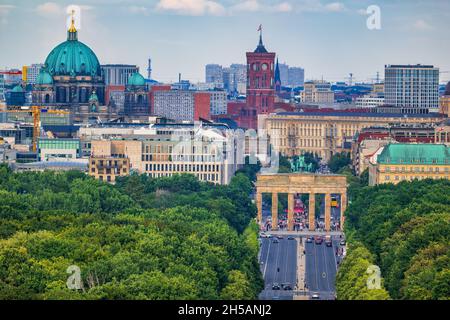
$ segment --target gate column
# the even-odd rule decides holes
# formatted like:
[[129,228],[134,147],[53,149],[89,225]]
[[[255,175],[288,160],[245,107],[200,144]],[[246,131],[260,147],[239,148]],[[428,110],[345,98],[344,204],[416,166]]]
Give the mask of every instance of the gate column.
[[325,196],[325,229],[327,232],[330,231],[331,219],[331,197],[330,193],[326,193]]
[[313,193],[309,193],[309,206],[308,210],[309,218],[309,229],[310,231],[314,231],[315,229],[315,194]]
[[288,213],[287,217],[288,221],[288,231],[293,231],[294,219],[294,195],[293,193],[289,193],[288,196]]
[[272,194],[272,230],[274,231],[278,230],[278,193],[274,192]]
[[262,222],[262,193],[261,193],[257,191],[256,196],[257,215],[257,222],[260,226]]

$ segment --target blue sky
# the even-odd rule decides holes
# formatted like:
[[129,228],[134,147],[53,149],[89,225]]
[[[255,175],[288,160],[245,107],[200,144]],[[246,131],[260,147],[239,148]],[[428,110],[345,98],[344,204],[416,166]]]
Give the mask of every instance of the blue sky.
[[[339,1],[315,0],[118,0],[77,1],[0,0],[0,67],[18,67],[36,62],[43,62],[51,49],[66,38],[66,7],[71,4],[79,5],[82,9],[79,34],[79,40],[90,46],[96,53],[101,63],[126,63],[139,65],[144,76],[148,56],[153,60],[154,78],[167,82],[176,80],[180,71],[185,79],[204,82],[204,65],[208,63],[227,65],[234,63],[245,63],[245,52],[254,50],[258,40],[257,27],[263,23],[265,45],[267,49],[277,53],[281,62],[304,67],[307,79],[323,78],[332,81],[343,81],[351,71],[357,81],[368,81],[375,76],[377,71],[383,74],[384,64],[434,64],[444,71],[450,71],[450,0],[343,0]],[[369,30],[366,26],[366,7],[375,4],[381,8],[381,30]],[[450,73],[441,73],[441,82],[450,80]]]

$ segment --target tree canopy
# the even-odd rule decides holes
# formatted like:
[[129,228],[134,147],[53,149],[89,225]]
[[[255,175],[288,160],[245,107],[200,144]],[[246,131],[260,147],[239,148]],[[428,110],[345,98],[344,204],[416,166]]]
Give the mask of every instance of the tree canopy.
[[[258,229],[253,219],[257,211],[247,195],[251,192],[251,182],[243,175],[237,175],[228,186],[218,186],[201,182],[191,175],[179,175],[168,178],[152,179],[146,176],[133,175],[119,179],[114,186],[93,179],[77,172],[12,173],[6,166],[0,166],[0,299],[248,299],[255,299],[263,286],[262,278],[257,260],[258,248],[257,235]],[[66,282],[71,274],[66,272],[70,266],[80,267],[82,288],[78,290],[68,289]]]
[[[371,258],[366,260],[379,266],[383,275],[385,287],[393,299],[450,299],[450,251],[450,180],[424,180],[408,182],[402,182],[396,185],[385,184],[372,187],[352,188],[351,195],[352,201],[346,212],[345,231],[352,245],[355,241],[369,253]],[[344,275],[347,269],[340,268],[337,286],[345,298],[349,293],[342,288],[351,288],[350,282],[345,280],[348,275]],[[351,247],[342,267],[346,264],[350,265],[357,264],[356,260],[362,258],[357,254],[353,252]]]

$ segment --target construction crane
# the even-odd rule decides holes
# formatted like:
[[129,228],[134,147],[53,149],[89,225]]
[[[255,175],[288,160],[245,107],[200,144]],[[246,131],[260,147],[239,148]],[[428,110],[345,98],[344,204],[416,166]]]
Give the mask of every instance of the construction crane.
[[41,113],[55,114],[60,115],[67,115],[71,112],[64,110],[54,110],[48,109],[44,107],[38,106],[32,106],[30,107],[11,107],[5,112],[12,113],[27,113],[32,115],[33,119],[33,135],[32,144],[33,152],[37,152],[37,140],[40,135],[40,123]]

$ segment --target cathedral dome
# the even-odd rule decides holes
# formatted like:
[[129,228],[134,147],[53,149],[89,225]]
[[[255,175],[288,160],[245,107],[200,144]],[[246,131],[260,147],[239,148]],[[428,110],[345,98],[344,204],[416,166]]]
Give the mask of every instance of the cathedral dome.
[[131,75],[128,80],[128,85],[133,86],[144,86],[145,84],[145,80],[143,76],[139,73],[135,73]]
[[21,85],[16,85],[12,90],[12,92],[18,93],[19,92],[24,92],[24,90]]
[[68,31],[68,39],[54,48],[50,53],[47,58],[44,65],[45,70],[53,76],[56,75],[65,75],[76,76],[80,75],[93,76],[101,76],[101,70],[99,61],[93,51],[86,45],[77,39],[77,31],[74,26],[74,22],[72,19],[72,25]]
[[53,80],[51,75],[46,71],[41,71],[38,76],[36,80],[36,84],[41,85],[49,85],[53,84]]

